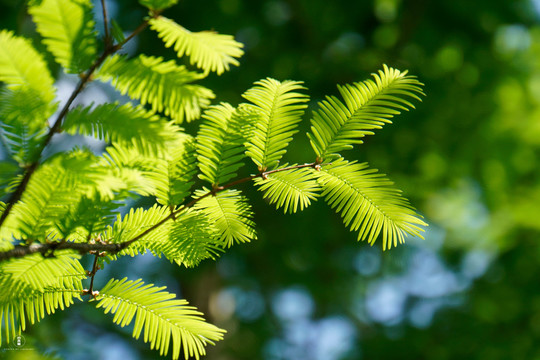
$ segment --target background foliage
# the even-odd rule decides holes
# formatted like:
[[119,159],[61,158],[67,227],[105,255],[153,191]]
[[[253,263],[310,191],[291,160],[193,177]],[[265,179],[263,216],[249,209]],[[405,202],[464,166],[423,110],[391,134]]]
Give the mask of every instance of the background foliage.
[[[343,228],[339,217],[317,202],[302,213],[286,216],[247,193],[254,205],[259,240],[234,248],[216,262],[203,262],[198,269],[181,270],[145,255],[135,262],[124,262],[125,269],[152,282],[160,282],[198,307],[219,326],[229,330],[225,340],[212,349],[208,359],[290,359],[294,358],[337,359],[403,358],[449,359],[463,357],[475,359],[535,358],[540,356],[540,295],[536,289],[540,271],[539,223],[540,196],[538,160],[540,131],[539,3],[531,0],[459,1],[392,0],[350,1],[288,0],[196,2],[185,0],[164,14],[193,30],[213,29],[234,35],[247,46],[239,68],[206,79],[204,85],[214,90],[218,99],[238,103],[240,94],[259,78],[304,79],[314,103],[335,89],[334,84],[363,80],[383,63],[410,71],[425,83],[427,96],[414,112],[403,114],[395,124],[371,138],[351,156],[387,172],[431,224],[425,241],[412,241],[381,256],[380,248],[356,243],[356,235]],[[131,342],[130,331],[117,330],[95,310],[73,305],[75,311],[46,319],[37,327],[30,329],[28,342],[38,352],[51,352],[64,358],[85,359],[103,353],[118,357],[151,358],[144,345]],[[0,15],[1,26],[31,36],[35,33],[20,1],[2,0]],[[145,12],[135,1],[108,1],[112,14],[124,29],[131,30]],[[175,49],[163,49],[152,32],[145,32],[129,51],[142,51],[169,58],[175,57]],[[307,157],[301,151],[310,147],[299,135],[288,152],[290,161],[302,161]],[[85,92],[87,102],[112,96],[112,90],[92,85]],[[76,80],[68,77],[57,80],[69,94]]]

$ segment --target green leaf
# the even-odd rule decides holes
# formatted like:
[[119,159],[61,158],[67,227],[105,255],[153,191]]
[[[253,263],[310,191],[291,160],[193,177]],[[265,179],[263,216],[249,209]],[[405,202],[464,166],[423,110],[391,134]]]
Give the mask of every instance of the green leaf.
[[197,170],[197,161],[195,151],[195,145],[192,137],[185,135],[177,139],[177,141],[170,144],[167,159],[159,164],[153,171],[148,174],[149,178],[155,183],[155,190],[154,194],[157,198],[158,203],[169,206],[176,206],[181,204],[186,197],[190,195],[190,190],[194,183],[194,177]]
[[16,36],[11,31],[0,30],[0,81],[5,82],[10,90],[17,90],[22,87],[29,92],[33,91],[40,98],[39,103],[44,103],[48,104],[55,100],[55,89],[53,85],[54,81],[41,54],[34,49],[29,40]]
[[250,124],[245,118],[238,114],[232,106],[227,103],[222,103],[218,105],[210,107],[203,115],[204,121],[201,125],[197,137],[197,147],[199,166],[201,173],[199,177],[215,186],[222,184],[235,177],[237,170],[245,164],[243,162],[245,149],[244,144],[246,140],[246,135],[245,127]]
[[68,73],[73,73],[77,74],[87,70],[96,58],[97,50],[97,45],[96,34],[94,30],[95,23],[93,19],[92,8],[92,2],[89,0],[43,0],[38,5],[30,6],[29,13],[32,15],[38,31],[44,38],[43,42],[54,56],[57,62],[63,66]]
[[391,123],[390,119],[395,115],[400,114],[400,110],[407,110],[414,107],[407,98],[420,100],[419,95],[423,95],[420,82],[413,76],[407,75],[407,71],[403,72],[384,65],[383,70],[379,70],[378,74],[372,74],[375,79],[343,86],[337,86],[344,100],[344,104],[334,96],[329,96],[323,101],[319,103],[320,110],[314,112],[314,116],[311,122],[311,131],[308,135],[312,146],[320,162],[340,157],[339,152],[345,150],[352,149],[353,144],[361,144],[363,136],[373,134],[372,130],[381,128],[385,123]]
[[349,162],[339,158],[331,164],[322,166],[321,171],[317,172],[323,191],[322,195],[331,207],[341,214],[345,225],[350,227],[352,231],[359,230],[358,240],[367,240],[372,245],[382,232],[383,238],[383,250],[389,249],[398,243],[403,243],[406,234],[421,237],[422,227],[427,225],[415,212],[407,200],[401,196],[401,192],[391,187],[393,183],[373,169],[369,169],[366,163],[359,164],[355,162]]
[[154,195],[158,193],[157,187],[162,186],[162,182],[166,182],[167,178],[161,179],[161,181],[156,181],[156,171],[167,166],[165,158],[164,152],[153,153],[149,153],[147,149],[141,148],[134,144],[128,145],[115,143],[106,148],[101,157],[99,165],[110,172],[111,176],[109,180],[111,181],[110,187],[113,189],[122,190],[143,196]]
[[0,161],[0,199],[6,193],[8,184],[22,171],[15,163],[8,161]]
[[220,192],[215,195],[208,196],[209,190],[204,188],[195,192],[195,198],[206,196],[197,203],[194,208],[203,212],[218,231],[220,235],[220,242],[223,247],[230,247],[236,242],[248,242],[256,239],[255,224],[253,221],[253,213],[250,205],[245,197],[238,190],[228,189]]
[[119,253],[121,255],[129,255],[134,256],[140,253],[146,252],[146,247],[143,242],[147,241],[153,243],[168,242],[171,227],[173,223],[171,220],[167,220],[170,214],[170,208],[156,204],[148,209],[139,208],[135,209],[131,208],[129,212],[122,218],[119,214],[113,225],[108,227],[102,238],[111,243],[120,243],[128,241],[140,235],[158,223],[163,223],[155,229],[142,237],[130,247]]
[[[321,189],[317,181],[317,177],[313,174],[313,170],[309,168],[299,168],[286,171],[277,172],[265,175],[265,178],[256,178],[255,182],[260,191],[264,191],[264,198],[268,200],[271,204],[275,204],[277,208],[283,208],[284,212],[295,213],[298,209],[302,210],[311,204],[311,200],[316,200],[318,193]],[[287,167],[286,163],[283,167]]]
[[[83,196],[92,197],[101,191],[102,185],[107,183],[109,179],[104,169],[98,166],[97,157],[88,150],[76,149],[67,153],[60,153],[49,159],[36,170],[30,180],[21,198],[13,207],[11,213],[0,230],[2,238],[28,239],[32,241],[44,241],[53,236],[63,220]],[[109,189],[103,192],[108,195]]]
[[16,89],[0,89],[0,117],[2,120],[0,123],[0,138],[11,158],[24,167],[36,160],[36,157],[49,130],[47,120],[54,110],[50,103],[45,103],[35,89],[23,87]]
[[114,39],[117,43],[123,43],[125,40],[124,32],[123,31],[119,24],[113,19],[111,19],[111,33]]
[[189,56],[190,62],[206,72],[215,72],[219,75],[229,70],[231,64],[236,66],[240,65],[237,59],[243,55],[242,44],[234,40],[234,37],[230,35],[219,34],[213,31],[192,32],[171,20],[162,16],[149,20],[150,28],[158,32],[158,36],[164,41],[167,48],[173,46],[179,58],[185,55]]
[[220,237],[218,231],[202,212],[188,210],[181,213],[177,218],[172,226],[168,241],[161,244],[158,248],[153,248],[151,243],[147,245],[155,254],[157,250],[162,252],[169,260],[174,261],[179,265],[183,265],[187,267],[196,267],[201,261],[209,258],[215,260],[216,256],[222,251]]
[[116,255],[121,256],[125,255],[134,256],[150,251],[153,255],[159,257],[163,255],[170,261],[188,267],[195,267],[203,260],[209,258],[214,259],[221,250],[221,240],[218,231],[202,212],[191,210],[186,210],[177,215],[173,220],[170,216],[171,209],[156,205],[146,210],[141,208],[131,209],[123,218],[119,215],[114,225],[109,227],[102,237],[108,242],[117,243],[130,241],[155,225],[161,223],[155,229],[130,245],[127,249],[121,251]]
[[276,167],[279,161],[285,153],[287,146],[296,132],[297,125],[300,121],[306,107],[304,103],[308,101],[308,96],[297,91],[303,89],[300,82],[286,80],[282,83],[270,78],[255,82],[255,86],[245,92],[242,96],[253,104],[246,107],[251,107],[254,112],[259,113],[249,140],[246,145],[247,149],[246,153],[255,163],[261,172]]
[[64,217],[60,219],[55,223],[60,237],[67,240],[80,242],[87,241],[92,234],[100,233],[106,230],[107,226],[112,223],[116,214],[120,204],[109,199],[103,199],[97,194],[92,198],[83,196],[78,203],[71,207]]
[[178,3],[178,0],[139,0],[139,3],[144,6],[152,10],[162,10],[170,7]]
[[20,259],[13,259],[0,263],[0,307],[0,320],[4,329],[0,333],[0,346],[2,342],[2,336],[4,332],[7,343],[22,331],[26,330],[26,320],[33,324],[41,319],[47,314],[54,313],[57,308],[64,309],[73,303],[73,297],[81,300],[80,296],[82,289],[82,281],[86,276],[85,272],[78,260],[78,256],[71,254],[58,254],[53,258],[45,258],[40,254],[33,254]]
[[107,59],[97,73],[96,78],[105,82],[111,80],[114,87],[123,94],[127,94],[133,99],[139,100],[143,104],[150,104],[154,112],[163,112],[167,116],[180,123],[184,120],[190,121],[200,117],[201,109],[208,107],[211,101],[215,96],[212,91],[199,85],[192,84],[193,82],[202,78],[201,74],[187,70],[185,66],[178,66],[173,60],[164,62],[162,58],[140,55],[136,59],[128,60],[123,56],[115,55]]
[[[44,241],[55,226],[55,220],[63,218],[73,204],[78,202],[81,195],[80,191],[75,184],[70,184],[66,181],[65,174],[62,169],[58,169],[54,166],[41,166],[34,174],[30,180],[26,189],[20,201],[15,204],[2,230],[11,232],[13,237]],[[2,236],[7,236],[4,232]]]
[[111,279],[99,293],[96,308],[102,307],[105,312],[115,314],[113,322],[123,327],[129,325],[135,319],[132,336],[138,340],[144,328],[144,342],[149,342],[152,349],[159,349],[161,356],[167,356],[172,341],[172,359],[178,359],[183,351],[185,360],[192,356],[197,359],[206,354],[205,346],[221,340],[225,331],[205,322],[200,313],[193,307],[188,305],[187,301],[176,299],[174,294],[163,291],[166,287],[154,287],[152,283],[145,286],[142,280],[130,281],[125,278],[121,280]]
[[76,134],[91,135],[101,140],[127,144],[134,144],[141,148],[147,148],[153,151],[164,147],[167,141],[173,140],[174,128],[170,123],[163,120],[158,116],[150,113],[139,106],[135,107],[128,103],[121,105],[117,103],[108,103],[103,105],[84,107],[77,107],[70,111],[66,117],[62,125],[62,129],[70,134]]

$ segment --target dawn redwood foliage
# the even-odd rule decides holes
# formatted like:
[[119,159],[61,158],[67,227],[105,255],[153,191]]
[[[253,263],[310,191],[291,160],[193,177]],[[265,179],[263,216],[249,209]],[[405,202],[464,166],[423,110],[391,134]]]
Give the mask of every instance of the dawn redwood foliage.
[[[426,224],[389,180],[366,164],[347,160],[341,155],[401,112],[413,107],[411,101],[422,95],[422,84],[411,76],[385,65],[369,80],[337,87],[341,97],[327,96],[311,114],[311,130],[308,134],[314,157],[303,164],[280,163],[310,101],[302,81],[261,79],[242,95],[246,102],[236,105],[213,101],[215,94],[198,82],[212,72],[220,74],[239,64],[243,46],[231,36],[210,31],[192,32],[160,14],[162,10],[175,4],[178,0],[139,0],[149,14],[127,38],[115,21],[108,19],[106,9],[101,9],[105,27],[102,40],[96,33],[91,0],[31,0],[28,10],[48,52],[66,73],[79,74],[79,84],[61,109],[58,105],[54,80],[43,56],[28,40],[9,31],[0,30],[0,139],[9,158],[0,162],[0,295],[0,343],[9,342],[28,326],[59,309],[64,310],[77,298],[114,315],[112,321],[123,327],[134,322],[133,338],[141,337],[162,355],[197,359],[204,354],[206,346],[222,339],[226,331],[206,322],[199,311],[163,288],[139,280],[113,279],[97,290],[93,281],[99,270],[123,256],[135,256],[149,252],[184,267],[196,267],[203,259],[215,259],[233,245],[257,239],[252,207],[237,186],[251,181],[269,203],[289,214],[305,208],[320,196],[341,215],[346,226],[372,245],[379,237],[385,250],[402,243],[407,235],[419,236]],[[119,53],[123,45],[147,27],[180,57],[187,57],[190,68],[174,61],[142,54],[131,57]],[[74,101],[90,81],[110,82],[121,94],[127,94],[134,102],[73,106]],[[99,156],[86,147],[76,147],[44,158],[44,153],[55,133],[93,136],[107,145]],[[137,196],[152,196],[156,203],[149,208],[134,208],[119,214],[120,203]],[[178,124],[200,120],[197,134],[188,134]],[[240,177],[236,174],[248,159],[253,175]],[[92,268],[85,270],[79,261],[84,257],[92,257]]]

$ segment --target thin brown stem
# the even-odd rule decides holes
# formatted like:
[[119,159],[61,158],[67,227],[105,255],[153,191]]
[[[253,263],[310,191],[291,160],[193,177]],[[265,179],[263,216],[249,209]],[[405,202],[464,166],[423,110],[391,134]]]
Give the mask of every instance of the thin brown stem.
[[111,43],[111,39],[109,31],[108,20],[107,9],[106,4],[106,0],[101,0],[102,11],[103,17],[104,26],[105,42],[105,47],[107,48],[109,47]]
[[97,272],[98,268],[98,264],[99,254],[96,253],[95,256],[93,264],[92,269],[89,274],[91,278],[90,283],[88,290],[83,291],[83,295],[86,294],[94,295],[93,294],[93,289],[95,276]]

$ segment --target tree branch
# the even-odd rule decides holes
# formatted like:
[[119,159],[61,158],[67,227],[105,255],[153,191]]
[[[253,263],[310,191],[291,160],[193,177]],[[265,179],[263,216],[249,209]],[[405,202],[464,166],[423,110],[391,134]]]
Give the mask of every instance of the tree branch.
[[115,254],[129,246],[127,243],[110,244],[102,243],[83,243],[65,242],[59,241],[61,242],[41,243],[34,243],[30,245],[17,245],[11,250],[0,252],[0,262],[14,258],[19,258],[30,255],[35,253],[39,253],[45,256],[53,256],[54,252],[60,250],[72,250],[77,251],[82,254],[86,254],[96,252],[106,252],[110,254]]
[[82,254],[95,253],[96,255],[103,252],[113,255],[123,250],[161,226],[169,220],[174,218],[182,212],[193,206],[204,198],[214,195],[218,192],[225,190],[233,186],[250,181],[256,178],[265,178],[270,174],[297,169],[309,167],[319,170],[322,165],[315,162],[298,165],[295,165],[268,171],[246,177],[215,188],[209,191],[205,194],[193,200],[177,209],[161,220],[130,240],[119,243],[109,243],[102,241],[95,243],[80,243],[68,242],[63,240],[44,244],[36,243],[29,245],[18,245],[13,249],[6,251],[0,252],[0,262],[14,258],[19,258],[36,253],[40,253],[45,256],[53,256],[54,252],[60,250],[75,250]]

